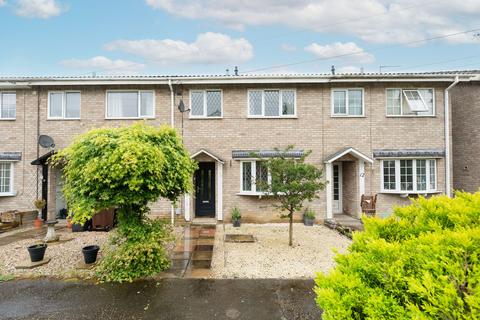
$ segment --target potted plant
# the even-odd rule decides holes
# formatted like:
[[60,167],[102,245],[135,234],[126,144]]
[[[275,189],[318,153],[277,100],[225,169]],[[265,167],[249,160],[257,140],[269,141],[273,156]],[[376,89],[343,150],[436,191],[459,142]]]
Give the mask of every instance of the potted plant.
[[41,218],[42,211],[45,207],[46,205],[46,201],[43,199],[37,199],[34,201],[34,205],[37,210],[38,214],[37,217],[34,222],[34,226],[36,229],[40,229],[43,223],[43,222]]
[[83,247],[82,250],[83,255],[85,264],[92,264],[96,262],[97,256],[99,249],[100,249],[98,245],[88,245],[90,246]]
[[45,243],[40,243],[42,244],[38,244],[32,245],[28,247],[27,248],[28,251],[30,256],[31,262],[35,262],[42,261],[44,258],[45,252],[47,248],[47,244]]
[[305,227],[306,226],[313,226],[315,219],[315,212],[309,208],[307,208],[304,213],[303,218]]
[[232,210],[231,214],[232,222],[234,227],[240,227],[241,223],[241,214],[239,209],[235,206]]

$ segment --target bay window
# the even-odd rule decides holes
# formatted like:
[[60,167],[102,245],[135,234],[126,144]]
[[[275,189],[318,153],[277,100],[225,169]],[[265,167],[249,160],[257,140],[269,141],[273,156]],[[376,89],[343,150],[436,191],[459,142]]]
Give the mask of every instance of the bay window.
[[9,196],[14,194],[13,187],[13,163],[11,162],[0,162],[0,196]]
[[348,117],[363,116],[364,114],[363,97],[363,89],[332,89],[332,116],[344,116]]
[[249,117],[294,117],[296,114],[296,95],[295,90],[248,90],[248,113]]
[[16,117],[16,93],[14,92],[0,92],[0,121],[1,119],[10,120],[14,120]]
[[263,161],[241,161],[241,194],[250,194],[259,195],[263,193],[262,186],[267,183],[270,183],[271,179],[269,172],[267,167]]
[[387,116],[432,116],[435,112],[434,90],[422,88],[422,89],[386,89],[387,111]]
[[436,192],[436,182],[437,180],[436,159],[407,159],[389,160],[391,159],[381,161],[381,167],[382,177],[381,188],[382,192],[399,193],[425,193]]
[[154,102],[154,90],[126,90],[124,91],[107,91],[107,108],[106,117],[107,119],[150,118],[154,118],[155,103]]

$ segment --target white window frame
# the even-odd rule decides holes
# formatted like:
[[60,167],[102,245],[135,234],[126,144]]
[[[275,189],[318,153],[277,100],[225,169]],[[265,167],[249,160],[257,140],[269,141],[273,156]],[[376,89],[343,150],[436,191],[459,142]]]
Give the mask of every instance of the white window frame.
[[14,161],[12,161],[0,160],[0,163],[3,164],[5,163],[10,164],[10,192],[0,192],[0,197],[15,196],[15,192],[14,185],[15,187],[14,180],[14,175],[15,177],[14,170]]
[[[222,119],[223,117],[223,90],[221,89],[193,89],[189,90],[189,97],[190,105],[189,118],[192,119]],[[207,116],[207,92],[210,91],[220,91],[221,101],[221,103],[220,116]],[[192,99],[191,97],[193,92],[203,92],[204,99],[203,104],[203,114],[201,115],[192,115],[192,108],[191,104]]]
[[[331,117],[334,118],[338,117],[341,118],[358,118],[365,117],[365,92],[364,88],[332,88],[331,91]],[[362,92],[362,113],[359,115],[350,115],[349,112],[349,99],[348,95],[350,90],[361,90]],[[334,93],[339,91],[346,92],[346,113],[338,114],[337,115],[334,111]]]
[[3,99],[2,95],[5,94],[15,94],[16,97],[16,91],[0,91],[0,121],[5,120],[16,120],[17,109],[17,105],[15,101],[15,117],[13,118],[3,118],[1,117],[1,113],[3,106]]
[[[437,187],[438,179],[438,163],[437,159],[433,158],[393,158],[391,159],[387,158],[381,160],[380,169],[381,185],[380,187],[381,193],[402,194],[421,194],[438,193]],[[400,160],[412,160],[413,190],[401,190]],[[384,161],[395,161],[395,190],[387,189],[384,188]],[[417,160],[425,160],[426,164],[426,190],[417,190]],[[435,188],[432,189],[430,186],[430,160],[434,160],[435,164]]]
[[[261,88],[263,89],[247,89],[247,118],[265,118],[269,119],[284,118],[297,118],[297,93],[296,89],[289,89],[287,88],[283,89],[273,88],[265,88],[267,89]],[[265,116],[265,91],[279,91],[279,116]],[[250,91],[262,91],[262,115],[254,115],[250,114]],[[290,115],[282,115],[282,96],[283,98],[282,91],[292,91],[294,94],[294,113]]]
[[[259,196],[267,194],[266,192],[262,191],[257,191],[256,188],[256,166],[257,162],[261,162],[266,160],[261,160],[258,159],[254,160],[244,160],[240,161],[240,190],[239,194],[244,195],[248,195]],[[243,163],[244,163],[247,162],[251,163],[251,172],[252,170],[251,182],[252,190],[250,191],[244,191],[243,188]],[[271,175],[269,170],[267,180],[269,185],[271,182]]]
[[[118,120],[141,119],[155,119],[156,115],[156,97],[155,90],[149,90],[127,89],[110,89],[105,91],[105,119],[110,120]],[[137,92],[137,107],[138,117],[108,117],[108,93],[111,92]],[[141,104],[141,92],[151,92],[153,96],[152,102],[153,106],[152,105],[153,111],[153,115],[149,116],[140,116]]]
[[[393,87],[389,88],[385,88],[385,113],[386,117],[393,117],[391,118],[398,117],[436,117],[436,97],[435,88],[428,87],[406,88],[398,88]],[[403,91],[406,90],[432,90],[433,103],[432,104],[432,114],[413,114],[415,113],[409,114],[404,114],[403,106],[404,100],[404,95]],[[401,113],[398,115],[394,115],[388,114],[388,96],[387,91],[390,90],[400,90],[400,108]],[[423,101],[423,96],[422,99]]]
[[[79,120],[81,119],[81,91],[75,90],[67,90],[65,91],[48,91],[47,114],[47,119],[50,120]],[[80,102],[79,100],[80,106],[79,112],[80,116],[78,117],[66,117],[66,97],[67,93],[78,93],[80,96]],[[52,117],[50,114],[51,105],[50,96],[53,93],[62,94],[62,116],[58,117]]]

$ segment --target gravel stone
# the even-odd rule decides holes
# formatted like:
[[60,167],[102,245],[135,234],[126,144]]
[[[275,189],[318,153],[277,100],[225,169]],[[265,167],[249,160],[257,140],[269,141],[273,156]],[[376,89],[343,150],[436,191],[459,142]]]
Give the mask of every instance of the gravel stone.
[[[317,272],[328,273],[335,265],[334,261],[335,251],[345,253],[351,242],[348,238],[322,225],[310,227],[299,224],[293,224],[293,247],[288,247],[288,224],[242,224],[240,228],[234,228],[231,224],[225,225],[225,233],[223,225],[217,225],[211,275],[214,278],[314,278]],[[224,234],[252,234],[256,241],[252,243],[230,243],[224,242]]]

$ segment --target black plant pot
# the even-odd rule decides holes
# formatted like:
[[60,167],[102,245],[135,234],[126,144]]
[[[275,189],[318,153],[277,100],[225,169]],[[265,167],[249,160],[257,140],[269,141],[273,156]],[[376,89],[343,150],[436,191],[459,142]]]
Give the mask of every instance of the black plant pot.
[[236,227],[240,227],[241,223],[242,222],[238,219],[239,220],[233,220],[232,223],[233,221],[233,226]]
[[304,225],[307,226],[313,226],[315,220],[314,218],[310,218],[304,217]]
[[33,245],[28,247],[27,249],[29,253],[31,261],[32,262],[38,262],[43,260],[47,246],[47,244],[36,244],[38,245]]
[[100,249],[98,245],[91,245],[82,248],[82,252],[84,256],[84,260],[85,264],[92,264],[96,262],[97,256],[99,249]]

